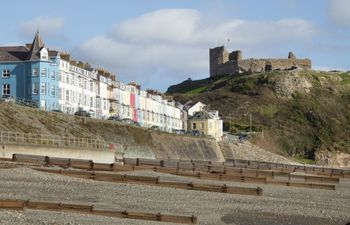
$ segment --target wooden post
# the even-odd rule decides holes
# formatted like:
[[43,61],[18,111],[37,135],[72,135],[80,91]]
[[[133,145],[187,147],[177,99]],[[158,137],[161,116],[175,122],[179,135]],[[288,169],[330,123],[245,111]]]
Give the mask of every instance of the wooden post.
[[160,212],[156,215],[156,221],[162,221],[162,216]]

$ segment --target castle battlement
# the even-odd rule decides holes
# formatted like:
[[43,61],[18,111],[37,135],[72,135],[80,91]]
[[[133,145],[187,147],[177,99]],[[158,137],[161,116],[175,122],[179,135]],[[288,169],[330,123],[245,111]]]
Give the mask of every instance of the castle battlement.
[[254,58],[247,59],[243,59],[242,51],[238,50],[229,53],[224,46],[220,46],[209,50],[210,58],[210,77],[218,76],[223,75],[233,75],[245,73],[253,73],[269,71],[280,70],[287,70],[295,68],[301,68],[306,70],[311,69],[311,59],[297,59],[295,55],[290,51],[287,58],[272,58],[252,59]]

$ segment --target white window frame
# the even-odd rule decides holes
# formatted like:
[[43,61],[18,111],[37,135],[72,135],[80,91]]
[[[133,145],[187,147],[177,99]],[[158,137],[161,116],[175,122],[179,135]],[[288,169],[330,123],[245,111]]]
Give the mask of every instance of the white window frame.
[[93,108],[94,106],[93,102],[93,98],[94,97],[90,96],[90,107]]
[[50,71],[50,76],[53,81],[54,79],[55,81],[56,77],[55,71]]
[[32,76],[36,77],[39,76],[39,68],[33,68],[32,75]]
[[35,95],[39,94],[39,83],[38,82],[34,82],[33,85],[33,94]]
[[2,94],[6,96],[10,95],[10,93],[11,95],[10,84],[3,84],[2,89]]
[[42,68],[40,72],[42,73],[40,73],[42,77],[46,77],[47,75],[47,69],[46,68]]
[[68,101],[70,101],[70,98],[69,100],[70,95],[69,91],[67,88],[66,93],[65,100]]
[[40,85],[40,94],[42,95],[46,95],[46,83],[44,82],[43,81]]
[[5,78],[10,78],[10,73],[11,73],[9,69],[4,69],[2,72],[2,77]]
[[55,97],[56,93],[56,91],[55,86],[51,86],[51,96],[54,97]]

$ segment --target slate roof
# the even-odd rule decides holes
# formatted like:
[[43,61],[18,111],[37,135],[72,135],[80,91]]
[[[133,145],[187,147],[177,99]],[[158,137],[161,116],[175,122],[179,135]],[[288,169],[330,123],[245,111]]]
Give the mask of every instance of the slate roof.
[[57,57],[59,54],[59,52],[55,50],[50,50],[48,51],[49,57]]
[[199,111],[197,112],[189,119],[194,120],[201,120],[214,119],[214,115],[212,115],[212,114],[205,111]]
[[27,57],[27,60],[39,60],[40,58],[40,52],[43,47],[44,47],[44,43],[41,38],[39,34],[39,31],[37,31],[37,32],[34,39],[30,49],[29,53]]
[[0,47],[0,61],[23,61],[27,59],[28,53],[28,49],[23,46],[8,46],[4,47]]
[[[30,49],[29,49],[24,46],[8,46],[0,47],[0,62],[20,61],[31,60],[40,60],[40,52],[44,46],[44,43],[41,38],[39,32],[37,32],[34,39],[32,44],[30,45]],[[56,51],[49,51],[49,55],[52,56],[57,56],[58,52]]]

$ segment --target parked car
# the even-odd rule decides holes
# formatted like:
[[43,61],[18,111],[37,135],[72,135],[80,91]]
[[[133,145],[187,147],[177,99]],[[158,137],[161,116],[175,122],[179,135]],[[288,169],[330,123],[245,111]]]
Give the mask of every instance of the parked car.
[[78,116],[87,117],[91,117],[91,114],[88,112],[84,110],[80,110],[76,112],[75,113],[74,115]]
[[249,135],[248,134],[240,133],[238,135],[238,139],[241,143],[242,142],[249,139]]
[[139,127],[141,126],[138,122],[132,121],[131,125]]
[[53,109],[52,112],[62,113],[64,112],[58,109]]
[[127,118],[125,118],[121,120],[121,122],[129,125],[134,126],[140,127],[140,124],[138,122],[132,121],[134,120]]
[[127,118],[124,118],[120,121],[123,123],[131,125],[133,121],[131,119]]
[[199,136],[202,134],[197,130],[189,130],[191,131],[187,131],[186,134],[194,136]]
[[185,130],[175,129],[174,128],[173,133],[178,134],[184,134],[187,132]]
[[156,125],[152,126],[151,125],[150,129],[155,130],[160,130],[160,127],[158,126],[154,126]]
[[120,117],[118,116],[110,116],[110,118],[109,116],[107,120],[121,121]]

